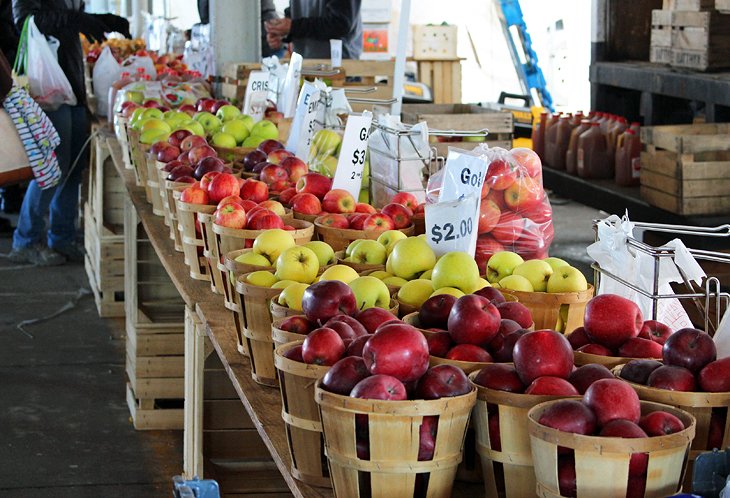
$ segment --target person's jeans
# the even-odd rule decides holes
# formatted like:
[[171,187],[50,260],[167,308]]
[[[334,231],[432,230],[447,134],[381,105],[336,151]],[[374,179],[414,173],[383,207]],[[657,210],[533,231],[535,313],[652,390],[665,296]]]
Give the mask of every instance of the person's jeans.
[[[58,186],[44,190],[40,189],[35,180],[31,181],[24,198],[20,212],[17,227],[13,236],[13,246],[17,248],[27,247],[41,242],[45,225],[45,217],[48,213],[51,221],[47,236],[48,247],[61,247],[75,242],[79,195],[79,189],[83,170],[88,166],[88,149],[83,147],[87,139],[87,117],[85,107],[62,105],[58,110],[46,113],[60,136],[60,146],[55,150],[62,173],[61,180]],[[79,158],[73,170],[69,173],[72,165],[83,149],[84,153]]]

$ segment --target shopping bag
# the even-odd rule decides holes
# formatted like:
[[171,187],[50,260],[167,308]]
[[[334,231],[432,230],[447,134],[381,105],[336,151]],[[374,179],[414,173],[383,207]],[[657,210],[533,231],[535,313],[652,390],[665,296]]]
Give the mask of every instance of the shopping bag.
[[94,91],[97,101],[97,114],[104,117],[111,115],[109,111],[109,107],[112,103],[108,103],[109,95],[109,89],[115,81],[119,79],[121,72],[121,67],[113,55],[109,46],[105,46],[93,67],[92,79]]
[[0,134],[3,138],[0,142],[0,155],[3,159],[0,163],[0,186],[22,182],[33,178],[33,174],[28,157],[12,120],[8,113],[0,106]]

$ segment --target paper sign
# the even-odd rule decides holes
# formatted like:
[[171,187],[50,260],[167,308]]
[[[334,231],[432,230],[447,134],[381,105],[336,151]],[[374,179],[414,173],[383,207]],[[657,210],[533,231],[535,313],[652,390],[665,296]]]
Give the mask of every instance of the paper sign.
[[348,117],[336,170],[333,181],[332,189],[343,189],[351,193],[357,200],[362,184],[362,175],[366,156],[372,118],[372,113],[366,111],[360,116],[352,115]]
[[295,112],[297,103],[296,97],[299,86],[303,59],[301,55],[295,52],[291,56],[281,95],[281,101],[277,103],[277,110],[285,114],[285,118],[293,117]]
[[444,169],[444,178],[439,198],[439,202],[445,202],[457,200],[467,196],[473,194],[480,199],[482,186],[486,175],[487,163],[482,158],[466,154],[453,150],[449,150],[446,163]]
[[342,39],[330,39],[331,57],[331,67],[336,68],[341,67],[342,63]]
[[320,89],[314,84],[305,81],[300,92],[296,110],[292,123],[290,134],[286,146],[286,150],[293,153],[298,157],[304,159],[308,158],[314,130],[317,111],[319,107],[320,95]]
[[245,94],[244,103],[242,110],[243,113],[252,116],[255,122],[259,121],[263,118],[266,108],[269,89],[269,77],[270,75],[268,71],[252,71],[249,76]]
[[474,257],[476,246],[478,223],[478,215],[480,196],[472,194],[460,200],[427,204],[425,208],[425,219],[426,237],[430,246],[438,256],[455,251],[467,253]]

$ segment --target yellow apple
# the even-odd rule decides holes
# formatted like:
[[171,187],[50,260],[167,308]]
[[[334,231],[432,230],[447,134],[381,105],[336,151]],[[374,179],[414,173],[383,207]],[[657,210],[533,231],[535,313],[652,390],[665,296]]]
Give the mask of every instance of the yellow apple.
[[267,267],[272,267],[271,263],[268,258],[261,254],[258,254],[252,251],[248,251],[241,254],[235,258],[235,261],[240,263],[258,266]]
[[505,277],[498,282],[501,288],[518,291],[530,292],[534,291],[532,285],[528,279],[522,276],[518,275],[510,275]]
[[436,261],[436,256],[426,240],[416,237],[410,237],[399,242],[395,247],[388,258],[392,266],[392,273],[396,276],[409,280],[415,279],[424,272],[434,268]]
[[280,254],[285,250],[294,247],[296,244],[294,239],[290,232],[280,229],[269,229],[258,235],[254,241],[253,248],[253,252],[259,254],[266,256],[269,261],[276,262]]
[[549,257],[542,260],[548,263],[553,269],[554,270],[562,266],[570,266],[567,262],[562,259],[555,257]]
[[499,282],[504,278],[512,274],[513,269],[524,262],[522,257],[515,253],[510,251],[500,251],[491,256],[487,263],[487,280],[491,283]]
[[299,283],[292,280],[280,280],[278,281],[270,287],[276,289],[284,289],[290,285],[291,285]]
[[348,284],[355,295],[357,305],[357,309],[361,311],[365,309],[376,307],[388,309],[390,301],[390,293],[385,283],[377,278],[368,276],[364,276],[356,278]]
[[430,280],[416,279],[409,281],[400,288],[397,294],[398,299],[404,303],[416,307],[420,307],[430,296],[434,290],[432,282]]
[[336,263],[336,259],[334,251],[330,245],[324,242],[320,241],[310,241],[302,245],[310,249],[317,255],[320,266],[321,267]]
[[482,289],[482,288],[491,286],[491,284],[485,279],[480,277],[477,282],[476,286],[470,291],[465,293],[470,294],[475,292],[478,290]]
[[349,258],[352,254],[352,253],[358,244],[363,241],[368,239],[356,239],[349,244],[345,250],[345,256]]
[[387,257],[386,248],[382,244],[375,240],[361,240],[355,247],[349,257],[356,263],[365,264],[381,265],[385,263]]
[[324,271],[321,276],[319,280],[336,280],[348,283],[355,279],[359,277],[358,273],[351,267],[346,265],[334,265]]
[[248,274],[246,279],[249,284],[262,287],[270,287],[274,285],[278,281],[274,274],[269,271],[259,270]]
[[443,287],[437,289],[432,293],[430,297],[438,295],[446,294],[455,296],[457,299],[465,295],[465,293],[458,289],[453,287]]
[[581,271],[571,266],[561,266],[555,270],[553,274],[547,282],[547,292],[553,293],[566,292],[581,292],[587,290],[588,286],[587,280]]
[[388,273],[392,275],[394,275],[392,267],[392,261],[390,257],[388,257],[386,261],[385,270]]
[[424,279],[431,280],[432,278],[433,270],[431,269],[432,270],[428,270],[420,275],[419,277],[420,279]]
[[386,285],[399,288],[406,284],[408,281],[399,277],[393,276],[392,276],[382,279],[382,280]]
[[284,250],[279,256],[276,261],[276,277],[280,280],[292,280],[303,283],[311,283],[316,279],[319,268],[319,262],[317,256],[311,249],[301,246],[296,246]]
[[286,306],[293,310],[302,311],[302,299],[305,291],[309,285],[304,283],[295,283],[286,287],[278,296],[278,303],[281,305]]
[[440,257],[433,268],[431,280],[435,289],[450,287],[456,288],[463,292],[470,292],[477,284],[480,277],[477,263],[471,255],[463,252],[449,252]]
[[372,276],[381,280],[383,280],[390,277],[393,277],[393,275],[385,271],[381,270],[377,270],[370,273],[369,276]]
[[514,268],[512,274],[522,276],[528,279],[532,285],[534,291],[539,292],[545,292],[547,287],[547,283],[550,277],[553,273],[553,268],[545,261],[537,259],[533,259],[523,263]]
[[388,255],[391,253],[397,243],[402,240],[407,238],[406,234],[399,230],[387,230],[380,235],[377,239],[377,242],[381,243],[385,248]]

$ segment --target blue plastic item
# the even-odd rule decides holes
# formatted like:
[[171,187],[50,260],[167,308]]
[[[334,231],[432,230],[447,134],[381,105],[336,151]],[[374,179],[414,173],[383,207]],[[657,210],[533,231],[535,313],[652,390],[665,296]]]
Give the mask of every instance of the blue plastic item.
[[174,498],[220,498],[220,492],[218,483],[215,480],[207,479],[202,480],[195,476],[192,480],[186,480],[179,476],[173,476],[173,494]]
[[719,498],[721,491],[725,488],[730,472],[730,450],[721,451],[716,449],[711,452],[702,453],[698,455],[694,463],[693,472],[693,493],[705,498]]

